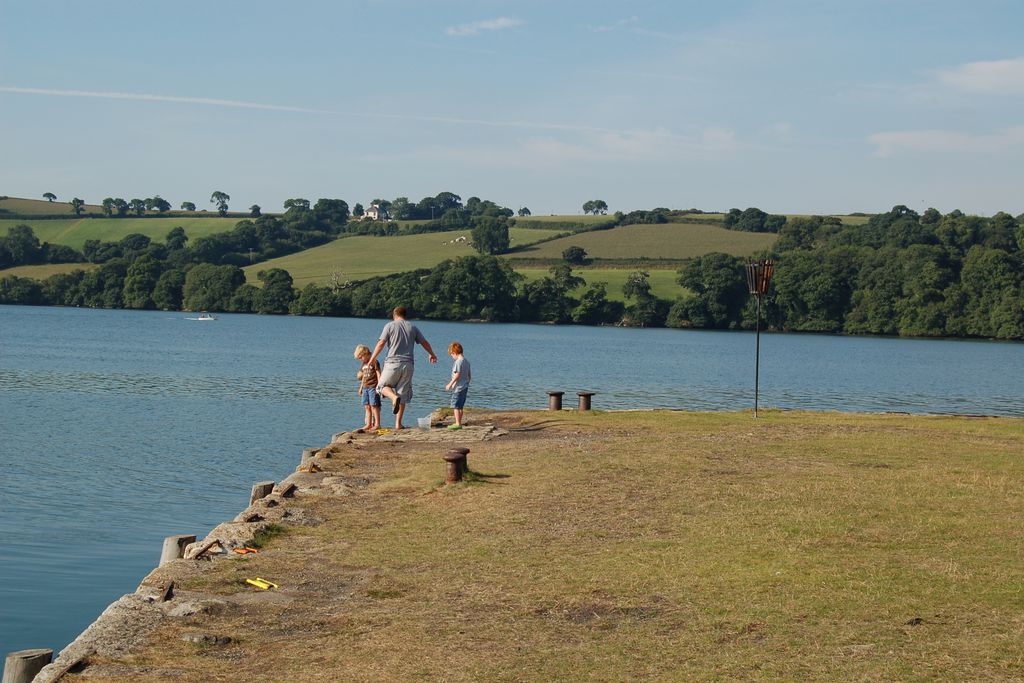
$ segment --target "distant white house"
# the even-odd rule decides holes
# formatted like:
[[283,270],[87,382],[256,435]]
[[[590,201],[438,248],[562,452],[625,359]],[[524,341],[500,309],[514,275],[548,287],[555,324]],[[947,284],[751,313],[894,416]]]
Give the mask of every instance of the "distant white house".
[[381,208],[378,204],[373,204],[364,211],[363,220],[384,220],[387,216],[386,211]]

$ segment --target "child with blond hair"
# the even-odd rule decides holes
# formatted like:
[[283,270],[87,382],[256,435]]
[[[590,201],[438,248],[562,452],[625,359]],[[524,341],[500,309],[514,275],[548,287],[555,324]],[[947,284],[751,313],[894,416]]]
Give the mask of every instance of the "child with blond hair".
[[453,359],[453,364],[451,380],[445,387],[445,391],[451,391],[451,400],[450,405],[453,410],[455,422],[447,428],[453,430],[462,429],[464,407],[471,378],[470,362],[465,358],[463,345],[454,340],[448,347],[448,353]]
[[360,383],[356,393],[360,397],[365,410],[365,425],[361,428],[354,431],[358,433],[371,432],[380,428],[381,400],[377,389],[377,385],[380,374],[380,364],[375,360],[371,360],[371,351],[366,345],[358,345],[354,352],[354,358],[360,361],[361,366],[356,376]]

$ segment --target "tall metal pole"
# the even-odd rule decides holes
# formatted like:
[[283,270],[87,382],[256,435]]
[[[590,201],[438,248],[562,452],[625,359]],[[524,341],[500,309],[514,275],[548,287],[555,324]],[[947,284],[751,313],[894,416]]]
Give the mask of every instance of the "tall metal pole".
[[758,416],[759,392],[759,360],[760,338],[761,297],[767,293],[770,281],[774,271],[774,263],[770,259],[746,264],[746,271],[749,293],[756,297],[756,319],[755,384],[754,417]]
[[759,348],[760,328],[761,306],[761,296],[756,294],[757,305],[756,328],[756,342],[755,365],[755,390],[754,417],[757,418],[759,393]]

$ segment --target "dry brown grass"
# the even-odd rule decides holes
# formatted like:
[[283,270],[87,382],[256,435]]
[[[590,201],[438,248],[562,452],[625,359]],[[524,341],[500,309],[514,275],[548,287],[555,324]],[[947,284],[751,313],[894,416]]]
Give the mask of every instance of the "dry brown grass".
[[[325,523],[292,529],[258,555],[223,561],[192,587],[224,595],[250,593],[241,581],[256,574],[282,584],[277,595],[252,592],[249,604],[164,627],[144,652],[93,670],[137,681],[305,681],[451,680],[455,681],[652,680],[1019,680],[1024,674],[1024,493],[1024,420],[767,412],[756,421],[747,414],[659,413],[509,414],[500,419],[525,429],[501,440],[472,447],[473,482],[444,488],[439,446],[374,445],[329,462],[361,488],[349,498],[300,501]],[[180,639],[190,629],[234,637],[228,647],[199,648]]]

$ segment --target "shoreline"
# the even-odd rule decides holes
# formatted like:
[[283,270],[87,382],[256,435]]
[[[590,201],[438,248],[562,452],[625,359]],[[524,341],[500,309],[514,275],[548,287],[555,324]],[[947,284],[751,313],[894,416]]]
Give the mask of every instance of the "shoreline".
[[[31,680],[37,683],[50,683],[88,668],[90,657],[116,658],[128,655],[165,621],[210,613],[218,604],[216,599],[179,588],[181,581],[193,580],[213,567],[214,562],[248,556],[234,553],[236,549],[253,548],[259,550],[268,537],[273,538],[289,526],[317,525],[322,521],[293,504],[297,495],[341,499],[350,495],[356,486],[339,477],[330,476],[324,463],[343,453],[346,447],[358,448],[367,443],[428,443],[458,446],[489,440],[509,433],[492,425],[471,425],[457,433],[443,429],[445,418],[450,418],[450,412],[439,408],[431,414],[431,429],[406,428],[397,434],[367,435],[350,432],[335,433],[328,444],[320,448],[304,448],[295,470],[278,482],[257,482],[253,487],[251,503],[231,520],[217,524],[205,537],[180,545],[176,558],[164,560],[143,577],[134,591],[110,603],[76,638],[55,654],[54,659]],[[199,634],[193,642],[200,645],[224,645],[231,641]],[[164,540],[164,553],[172,540],[172,535]],[[271,590],[262,595],[274,596]]]

